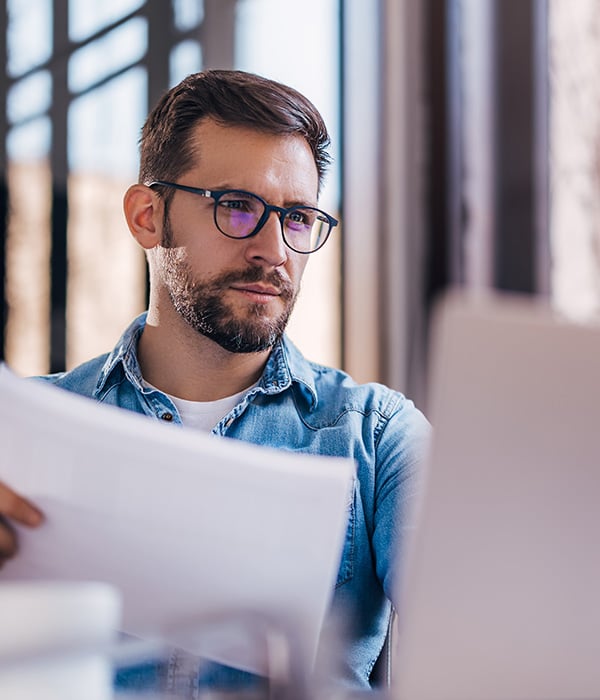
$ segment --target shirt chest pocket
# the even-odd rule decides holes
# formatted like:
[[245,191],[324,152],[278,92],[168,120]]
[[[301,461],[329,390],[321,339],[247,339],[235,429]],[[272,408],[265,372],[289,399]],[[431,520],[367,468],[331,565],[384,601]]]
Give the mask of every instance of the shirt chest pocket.
[[336,584],[336,588],[341,586],[352,578],[354,569],[355,547],[356,494],[357,482],[358,481],[354,480],[348,499],[347,512],[348,522],[343,544],[343,548],[340,566],[338,572]]

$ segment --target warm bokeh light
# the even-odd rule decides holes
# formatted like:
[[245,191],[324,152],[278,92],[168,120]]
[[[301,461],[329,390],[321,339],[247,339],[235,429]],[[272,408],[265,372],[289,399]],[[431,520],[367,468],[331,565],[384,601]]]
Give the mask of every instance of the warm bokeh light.
[[50,171],[48,161],[30,163],[12,163],[8,171],[8,180],[10,191],[10,216],[6,252],[7,263],[6,292],[9,311],[6,332],[5,360],[15,372],[25,375],[48,372],[49,366],[49,309],[50,277],[48,272],[50,265]]

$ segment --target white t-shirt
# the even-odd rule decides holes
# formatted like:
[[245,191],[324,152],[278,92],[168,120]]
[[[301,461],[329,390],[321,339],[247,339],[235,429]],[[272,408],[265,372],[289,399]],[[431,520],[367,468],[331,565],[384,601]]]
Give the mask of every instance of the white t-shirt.
[[[209,432],[226,415],[238,404],[246,393],[256,386],[256,383],[250,387],[243,390],[235,395],[229,396],[213,401],[202,402],[186,400],[167,394],[166,394],[176,407],[180,415],[183,424],[187,427],[203,430]],[[158,389],[144,380],[144,384],[149,388],[156,390]]]

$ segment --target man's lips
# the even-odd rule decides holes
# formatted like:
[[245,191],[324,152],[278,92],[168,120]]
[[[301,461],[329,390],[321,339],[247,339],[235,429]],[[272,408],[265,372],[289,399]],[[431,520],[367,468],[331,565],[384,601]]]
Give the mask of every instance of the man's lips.
[[258,284],[235,284],[230,287],[239,292],[244,293],[254,298],[260,298],[265,300],[268,298],[277,297],[281,295],[281,291],[275,287]]

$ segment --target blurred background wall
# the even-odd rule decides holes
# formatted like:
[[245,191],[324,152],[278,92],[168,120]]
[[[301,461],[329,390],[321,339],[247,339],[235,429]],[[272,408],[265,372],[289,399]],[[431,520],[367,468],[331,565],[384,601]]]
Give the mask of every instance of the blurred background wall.
[[6,0],[0,20],[0,52],[5,58],[0,85],[0,227],[0,353],[18,374],[58,371],[111,348],[130,319],[146,307],[145,261],[127,231],[121,211],[122,192],[137,179],[137,143],[143,119],[160,94],[190,72],[208,68],[242,68],[294,85],[316,103],[331,129],[334,161],[321,202],[342,221],[326,247],[311,258],[289,332],[307,356],[318,361],[342,366],[360,380],[379,380],[404,391],[422,404],[425,398],[427,330],[432,304],[448,286],[462,286],[477,292],[494,288],[544,296],[562,312],[587,321],[600,315],[599,89],[595,77],[600,67],[600,4],[593,0],[203,0]]

